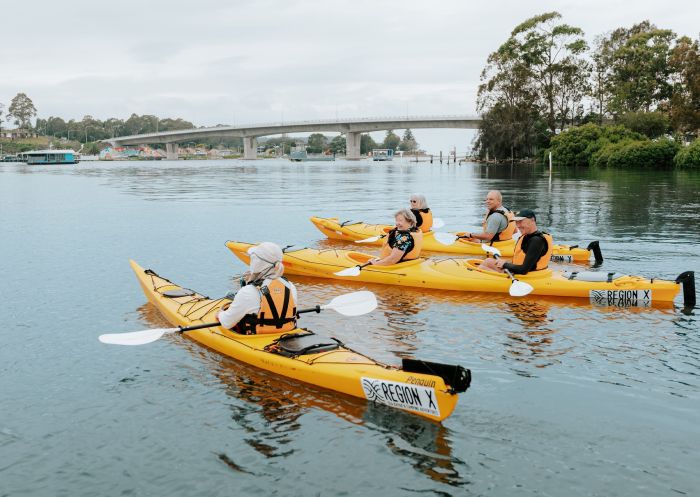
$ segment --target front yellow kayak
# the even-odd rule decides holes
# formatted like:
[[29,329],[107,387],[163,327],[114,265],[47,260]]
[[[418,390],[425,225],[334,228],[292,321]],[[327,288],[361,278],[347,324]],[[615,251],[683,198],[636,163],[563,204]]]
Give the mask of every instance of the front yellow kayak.
[[[464,392],[469,386],[471,376],[469,371],[461,367],[416,360],[404,359],[401,367],[386,365],[353,351],[334,339],[321,337],[307,330],[298,328],[288,333],[249,335],[242,335],[221,326],[185,332],[186,336],[220,353],[245,363],[303,382],[400,409],[436,421],[441,421],[452,413],[458,401],[458,393]],[[215,322],[217,313],[229,299],[212,299],[179,286],[131,261],[131,265],[147,298],[171,324],[183,327]]]
[[[325,235],[331,239],[353,242],[379,236],[383,238],[365,244],[378,246],[384,244],[384,237],[393,227],[389,225],[375,224],[369,224],[362,222],[340,222],[338,218],[332,218],[310,217],[311,222]],[[448,246],[435,239],[435,232],[430,231],[423,234],[423,250],[427,251],[466,255],[487,255],[479,243],[471,242],[464,239],[458,239]],[[598,242],[592,242],[588,248],[566,245],[555,245],[552,255],[552,261],[559,262],[588,262],[593,251],[598,264],[603,261],[599,251]],[[498,249],[503,257],[512,257],[516,240],[508,240],[500,242],[495,242],[492,246]],[[452,236],[464,236],[467,232],[451,232]]]
[[[328,249],[322,250],[305,248],[286,252],[283,261],[286,275],[298,275],[435,289],[509,294],[511,282],[507,275],[479,269],[480,259],[419,259],[390,266],[369,266],[362,269],[357,277],[336,276],[336,272],[366,263],[373,255],[353,251]],[[564,272],[547,269],[523,275],[517,275],[517,279],[532,286],[532,295],[585,298],[599,304],[610,305],[648,305],[653,301],[671,302],[679,292],[681,286],[676,282],[656,279],[651,280],[638,276],[618,275],[614,273],[590,272]],[[249,263],[248,250],[255,245],[230,241],[225,245],[243,262]]]

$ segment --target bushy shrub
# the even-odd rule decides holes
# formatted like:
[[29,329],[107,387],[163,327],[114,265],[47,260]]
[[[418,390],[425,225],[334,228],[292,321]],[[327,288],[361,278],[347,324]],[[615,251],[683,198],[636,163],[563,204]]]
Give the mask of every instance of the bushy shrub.
[[569,166],[589,166],[594,155],[600,150],[610,144],[614,144],[622,141],[643,140],[644,136],[619,125],[613,126],[601,126],[591,123],[571,128],[552,138],[550,149],[545,152],[545,161],[550,150],[554,160],[558,164]]
[[633,140],[627,139],[616,143],[609,143],[596,152],[591,159],[591,164],[596,167],[642,168],[655,169],[669,168],[673,166],[673,160],[680,146],[674,141],[669,139],[647,140]]
[[600,138],[602,134],[602,128],[596,124],[591,123],[581,126],[571,128],[553,137],[550,142],[550,149],[545,152],[545,158],[548,157],[548,153],[551,151],[553,159],[557,164],[561,164],[569,166],[588,166],[590,156],[587,150],[590,145]]
[[680,149],[674,158],[674,165],[678,168],[700,168],[700,138],[696,139],[689,145]]

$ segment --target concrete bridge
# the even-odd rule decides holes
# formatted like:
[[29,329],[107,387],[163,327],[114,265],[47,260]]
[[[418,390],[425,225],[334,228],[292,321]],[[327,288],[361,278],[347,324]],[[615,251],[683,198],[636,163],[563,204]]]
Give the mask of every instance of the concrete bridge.
[[346,135],[346,158],[352,160],[360,160],[360,137],[362,133],[393,129],[448,128],[479,129],[482,117],[476,116],[457,116],[443,116],[393,117],[325,120],[268,123],[237,126],[222,126],[162,132],[128,136],[116,137],[106,141],[114,146],[156,144],[165,144],[167,159],[177,159],[177,143],[196,141],[201,138],[224,137],[242,137],[244,145],[244,159],[257,159],[257,138],[263,136],[305,132],[337,132]]

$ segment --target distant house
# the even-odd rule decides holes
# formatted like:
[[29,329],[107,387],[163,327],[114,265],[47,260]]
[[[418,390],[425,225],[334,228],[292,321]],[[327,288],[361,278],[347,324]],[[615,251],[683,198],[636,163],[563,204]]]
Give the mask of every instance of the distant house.
[[37,133],[31,130],[21,129],[8,129],[0,131],[0,137],[9,139],[13,140],[18,139],[34,138],[38,136]]

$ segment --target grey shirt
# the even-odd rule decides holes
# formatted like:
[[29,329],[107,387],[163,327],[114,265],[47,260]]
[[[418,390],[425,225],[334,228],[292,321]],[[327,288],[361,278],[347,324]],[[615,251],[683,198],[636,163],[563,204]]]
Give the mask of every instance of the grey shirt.
[[[508,227],[508,221],[505,216],[500,214],[494,213],[488,217],[485,233],[491,233],[495,235],[501,232]],[[505,213],[505,209],[502,207],[496,209],[496,211],[503,212]]]

